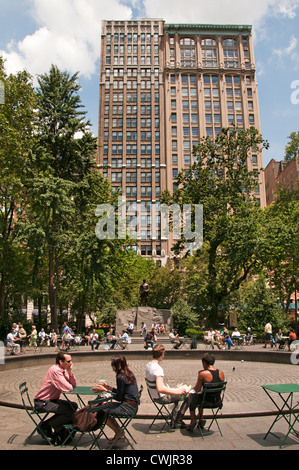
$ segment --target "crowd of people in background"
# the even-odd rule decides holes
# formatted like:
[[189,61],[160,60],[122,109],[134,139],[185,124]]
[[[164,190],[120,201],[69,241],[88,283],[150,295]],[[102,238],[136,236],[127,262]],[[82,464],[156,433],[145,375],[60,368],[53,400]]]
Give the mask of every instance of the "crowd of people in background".
[[[26,332],[21,322],[13,324],[6,338],[6,347],[10,349],[12,354],[18,355],[25,351],[23,349],[37,351],[41,346],[52,347],[57,347],[60,340],[60,349],[67,351],[76,344],[84,344],[91,347],[91,349],[97,351],[103,340],[105,344],[104,349],[114,349],[116,343],[120,341],[123,345],[122,349],[125,349],[125,345],[130,343],[134,329],[134,324],[129,321],[127,327],[124,326],[121,333],[116,336],[115,329],[111,324],[106,334],[102,338],[96,328],[86,328],[82,334],[78,334],[65,321],[61,329],[61,334],[57,334],[54,329],[46,329],[41,327],[39,332],[34,324],[28,333]],[[257,336],[249,326],[242,335],[236,326],[231,333],[225,326],[222,330],[218,330],[211,327],[204,332],[204,343],[210,345],[212,349],[216,348],[221,349],[230,349],[235,346],[237,339],[237,344],[241,343],[249,346],[256,342]],[[293,328],[289,328],[288,333],[283,333],[281,328],[274,332],[271,323],[267,322],[264,328],[264,348],[284,349],[290,351],[292,347],[292,343],[297,340],[297,334]],[[139,335],[143,337],[143,343],[144,349],[153,349],[154,345],[158,340],[158,336],[166,336],[166,326],[162,323],[158,323],[154,321],[149,327],[142,321],[139,331]],[[180,348],[181,342],[178,331],[171,329],[168,336],[175,349]]]

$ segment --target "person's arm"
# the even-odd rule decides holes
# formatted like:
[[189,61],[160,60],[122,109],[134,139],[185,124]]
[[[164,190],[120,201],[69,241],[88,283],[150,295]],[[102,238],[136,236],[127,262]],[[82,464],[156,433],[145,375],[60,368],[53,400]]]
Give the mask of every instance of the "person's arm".
[[59,370],[55,371],[52,377],[52,382],[56,389],[63,393],[63,392],[67,392],[72,390],[76,385],[76,380],[74,375],[72,371],[72,367],[70,366],[67,370],[68,374],[68,378],[65,374],[64,375],[62,370],[58,369]]
[[182,386],[178,388],[172,388],[164,385],[163,376],[157,376],[156,379],[156,388],[159,394],[160,393],[167,394],[178,395],[185,394],[187,390],[185,386]]
[[197,382],[193,388],[196,393],[199,393],[201,391],[204,381],[204,371],[200,371],[198,374]]
[[116,388],[112,386],[111,386],[105,382],[101,382],[101,384],[98,384],[97,387],[96,387],[91,390],[96,391],[111,391],[114,395],[115,393],[115,399],[118,401],[122,402],[124,397],[125,387],[124,377],[123,379],[119,374],[116,379],[116,383],[117,387]]

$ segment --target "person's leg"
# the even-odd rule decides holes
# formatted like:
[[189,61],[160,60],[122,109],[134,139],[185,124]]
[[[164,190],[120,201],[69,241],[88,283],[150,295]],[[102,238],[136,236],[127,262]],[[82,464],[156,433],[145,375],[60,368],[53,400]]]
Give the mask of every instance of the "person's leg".
[[53,428],[56,433],[59,433],[63,428],[63,424],[72,424],[73,415],[76,410],[78,406],[76,402],[70,402],[66,400],[58,400],[54,402],[49,402],[45,405],[44,410],[54,414],[54,415],[49,418],[46,422],[49,426]]
[[117,403],[118,404],[113,404],[109,410],[109,415],[106,423],[108,427],[114,431],[114,436],[108,440],[108,443],[111,444],[115,441],[116,442],[125,442],[125,437],[121,431],[121,430],[113,416],[123,416],[121,417],[127,416],[129,417],[134,415],[136,411],[135,407],[132,406],[123,402],[121,404]]

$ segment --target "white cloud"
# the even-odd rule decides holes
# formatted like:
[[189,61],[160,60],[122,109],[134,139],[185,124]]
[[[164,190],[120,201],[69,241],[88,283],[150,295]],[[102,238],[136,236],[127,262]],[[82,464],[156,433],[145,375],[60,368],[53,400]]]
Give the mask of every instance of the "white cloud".
[[99,61],[100,51],[101,19],[131,19],[133,12],[137,15],[145,17],[162,18],[167,22],[181,23],[244,24],[252,24],[262,35],[264,18],[271,15],[281,18],[293,19],[299,6],[299,0],[244,0],[237,2],[233,0],[187,0],[183,2],[179,0],[46,0],[27,0],[23,2],[38,26],[33,34],[28,35],[18,42],[12,42],[7,45],[6,50],[0,50],[0,54],[7,59],[6,68],[9,73],[25,68],[33,75],[43,73],[48,71],[52,63],[73,73],[79,71],[84,76],[88,78],[94,74]]
[[267,14],[285,16],[292,18],[296,15],[296,10],[299,6],[299,0],[244,0],[236,2],[235,0],[211,0],[208,2],[205,0],[186,0],[186,2],[170,0],[144,0],[147,16],[163,18],[168,22],[206,23],[217,24],[251,24],[258,28]]
[[285,66],[285,62],[286,60],[290,61],[293,66],[294,70],[298,70],[299,66],[299,55],[297,51],[296,53],[296,49],[298,42],[297,38],[293,35],[292,35],[290,39],[289,44],[287,47],[283,47],[279,49],[274,49],[272,54],[272,58],[278,59],[280,65]]
[[0,52],[7,60],[6,67],[8,73],[13,73],[25,67],[32,74],[39,74],[48,71],[52,63],[71,72],[79,72],[86,77],[90,77],[96,70],[96,63],[100,55],[101,19],[130,19],[132,14],[131,8],[122,4],[117,0],[78,0],[31,0],[31,13],[39,28],[35,32],[17,43],[8,44],[6,50]]

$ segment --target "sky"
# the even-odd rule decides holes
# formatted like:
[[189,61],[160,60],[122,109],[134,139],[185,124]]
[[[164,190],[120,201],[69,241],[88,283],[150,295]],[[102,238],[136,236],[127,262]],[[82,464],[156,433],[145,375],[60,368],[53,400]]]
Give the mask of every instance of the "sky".
[[13,0],[0,0],[0,53],[6,60],[6,73],[14,73],[25,68],[34,78],[34,84],[39,74],[48,73],[52,64],[71,73],[79,72],[79,80],[81,87],[81,99],[92,125],[92,130],[97,137],[100,55],[101,20],[125,20],[145,18],[162,18],[168,23],[230,24],[241,24],[252,25],[257,76],[262,137],[270,143],[269,150],[264,151],[263,157],[265,168],[271,159],[283,160],[290,133],[299,130],[299,0],[188,0]]

